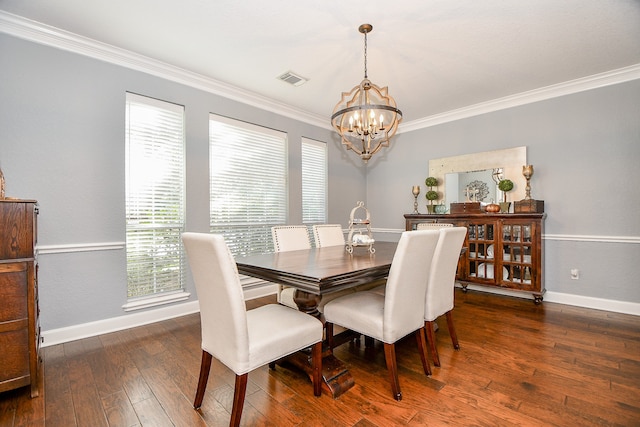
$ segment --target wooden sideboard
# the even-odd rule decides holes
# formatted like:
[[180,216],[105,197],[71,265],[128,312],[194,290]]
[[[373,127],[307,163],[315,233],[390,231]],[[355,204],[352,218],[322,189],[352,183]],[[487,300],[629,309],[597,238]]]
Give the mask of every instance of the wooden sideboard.
[[467,228],[467,234],[464,245],[468,249],[461,255],[456,278],[466,292],[468,284],[502,288],[514,291],[531,293],[536,304],[541,303],[545,292],[543,271],[544,261],[544,252],[542,238],[545,213],[511,214],[500,214],[479,213],[475,214],[405,214],[406,230],[415,230],[418,223],[431,222],[449,223]]
[[31,385],[31,397],[38,396],[38,371],[40,362],[39,349],[40,336],[37,279],[36,245],[37,237],[37,202],[33,200],[0,199],[0,392]]

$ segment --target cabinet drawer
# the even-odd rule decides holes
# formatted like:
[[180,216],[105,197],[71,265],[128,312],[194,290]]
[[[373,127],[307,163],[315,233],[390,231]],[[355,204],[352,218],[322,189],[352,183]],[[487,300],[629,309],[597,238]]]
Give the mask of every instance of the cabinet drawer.
[[0,322],[2,322],[24,318],[28,317],[28,266],[26,262],[12,263],[0,264]]
[[8,203],[4,202],[0,204],[0,259],[32,258],[34,255],[34,247],[35,237],[34,233],[35,223],[35,203],[19,202]]
[[19,329],[0,333],[0,368],[0,382],[23,377],[28,377],[30,373],[29,366],[28,331],[26,327]]

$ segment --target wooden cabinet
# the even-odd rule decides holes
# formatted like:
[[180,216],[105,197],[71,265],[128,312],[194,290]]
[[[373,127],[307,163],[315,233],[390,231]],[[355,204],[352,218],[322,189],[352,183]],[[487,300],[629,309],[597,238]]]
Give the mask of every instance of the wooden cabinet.
[[32,200],[0,199],[0,392],[30,385],[32,398],[38,395],[39,344],[40,336],[37,279],[36,245],[37,237],[37,203]]
[[546,214],[541,213],[521,214],[497,214],[480,213],[476,214],[453,214],[433,215],[405,214],[406,230],[414,230],[420,222],[435,222],[450,223],[468,228],[465,244],[466,250],[461,256],[456,279],[462,284],[464,291],[469,284],[504,288],[515,291],[528,292],[532,294],[536,303],[541,303],[545,291],[543,274],[544,256],[542,238],[544,221]]

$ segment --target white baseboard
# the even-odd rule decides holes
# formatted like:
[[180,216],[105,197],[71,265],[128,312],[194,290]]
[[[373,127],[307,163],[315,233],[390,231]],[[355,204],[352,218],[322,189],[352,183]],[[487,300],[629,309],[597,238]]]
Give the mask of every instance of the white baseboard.
[[[640,303],[628,302],[583,296],[550,291],[547,291],[543,297],[543,302],[549,302],[594,309],[634,315],[640,316]],[[468,284],[467,288],[472,290],[533,300],[533,295],[527,292],[513,291],[501,288],[485,287]],[[461,287],[460,283],[455,286]]]
[[[191,301],[185,303],[173,305],[148,311],[132,313],[124,316],[56,329],[42,331],[42,347],[46,347],[77,340],[140,326],[199,312],[199,305],[197,301]],[[610,300],[553,292],[545,292],[543,301],[640,316],[640,304],[636,303]],[[248,300],[270,295],[276,293],[276,285],[269,285],[245,290],[245,299]],[[533,299],[532,295],[526,293],[469,285],[468,289],[510,296]]]
[[137,312],[117,317],[62,328],[42,331],[41,335],[43,340],[41,346],[46,347],[76,340],[104,334],[144,325],[185,315],[199,312],[199,305],[198,301],[192,301],[184,303],[172,305],[142,312]]
[[640,316],[640,303],[629,302],[575,295],[547,291],[544,296],[545,301],[581,307],[601,310]]
[[[109,333],[144,325],[199,312],[199,306],[198,301],[190,301],[185,303],[172,305],[142,312],[137,312],[113,318],[55,329],[42,331],[42,347],[46,347],[90,337]],[[245,300],[249,300],[269,295],[275,294],[277,289],[277,285],[273,284],[244,290]]]

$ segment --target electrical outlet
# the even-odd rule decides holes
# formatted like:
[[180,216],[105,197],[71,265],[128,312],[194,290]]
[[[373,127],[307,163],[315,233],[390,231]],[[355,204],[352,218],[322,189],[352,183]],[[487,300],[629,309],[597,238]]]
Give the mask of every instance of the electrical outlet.
[[579,278],[579,270],[574,268],[570,270],[571,279],[574,280],[578,280]]

